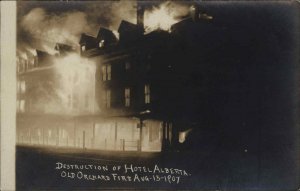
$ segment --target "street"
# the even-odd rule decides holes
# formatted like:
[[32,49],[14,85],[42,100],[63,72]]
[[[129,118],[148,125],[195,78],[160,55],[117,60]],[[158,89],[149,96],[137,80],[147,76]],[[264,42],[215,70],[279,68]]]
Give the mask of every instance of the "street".
[[[262,166],[258,169],[256,157],[247,152],[241,154],[217,151],[209,154],[205,154],[200,152],[187,152],[183,153],[177,152],[162,153],[132,152],[121,152],[72,149],[64,148],[53,148],[23,147],[19,146],[17,149],[17,190],[58,190],[75,189],[108,190],[116,188],[120,189],[129,190],[134,188],[151,190],[164,189],[168,190],[173,189],[192,190],[207,189],[211,190],[216,189],[224,190],[229,189],[254,189],[263,190],[267,188],[271,189],[280,188],[284,190],[292,187],[295,180],[292,168],[293,164],[282,163],[278,165],[280,159],[275,159],[269,160],[265,158],[261,161]],[[277,168],[272,168],[277,164]]]

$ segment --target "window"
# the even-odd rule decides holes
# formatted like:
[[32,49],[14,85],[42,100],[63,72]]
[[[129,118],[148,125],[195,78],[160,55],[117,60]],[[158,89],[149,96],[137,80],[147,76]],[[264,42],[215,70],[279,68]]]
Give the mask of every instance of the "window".
[[105,81],[106,81],[107,77],[106,78],[107,75],[106,70],[106,66],[102,66],[102,80]]
[[20,103],[20,112],[23,112],[21,113],[25,112],[25,100],[21,100]]
[[146,84],[144,88],[145,100],[145,102],[146,104],[150,103],[150,85],[148,84]]
[[103,66],[102,67],[102,79],[103,81],[110,80],[111,80],[111,65],[105,65]]
[[128,107],[130,106],[130,88],[125,88],[125,106]]
[[21,80],[20,87],[21,93],[25,93],[26,89],[26,84],[24,80],[22,82]]
[[86,50],[86,46],[84,44],[81,48],[82,51],[85,51]]
[[103,99],[103,103],[104,107],[109,108],[111,107],[111,91],[109,90],[105,90],[104,92]]
[[101,48],[105,46],[104,45],[105,41],[103,40],[102,39],[99,43],[99,47]]
[[111,65],[107,65],[107,80],[111,80]]
[[132,67],[131,66],[130,62],[125,62],[125,69],[128,70]]
[[31,62],[33,68],[34,67],[35,67],[36,62],[34,57]]

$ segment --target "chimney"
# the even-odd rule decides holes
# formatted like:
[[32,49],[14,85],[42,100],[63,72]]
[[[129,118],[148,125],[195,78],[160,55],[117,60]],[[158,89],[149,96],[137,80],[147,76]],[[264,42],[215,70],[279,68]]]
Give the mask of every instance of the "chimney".
[[137,2],[137,25],[139,29],[143,34],[144,32],[144,12],[145,8],[143,4],[142,6],[142,2],[138,1]]

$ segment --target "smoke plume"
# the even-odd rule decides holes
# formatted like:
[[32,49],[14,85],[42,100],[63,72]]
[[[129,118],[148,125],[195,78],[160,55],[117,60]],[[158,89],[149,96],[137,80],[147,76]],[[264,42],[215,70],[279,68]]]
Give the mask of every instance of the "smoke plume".
[[[81,33],[85,33],[96,36],[100,26],[111,29],[115,34],[122,20],[128,21],[132,23],[136,23],[137,17],[137,1],[119,0],[121,1],[115,1],[87,2],[70,6],[70,8],[66,7],[62,10],[52,10],[42,3],[29,7],[28,11],[19,16],[18,21],[18,50],[22,52],[29,49],[39,49],[47,52],[51,54],[55,54],[54,46],[57,42],[71,45],[78,46]],[[187,4],[176,2],[167,1],[162,3],[147,3],[145,7],[145,26],[147,33],[159,28],[163,30],[168,30],[170,26],[180,20],[180,18],[187,15],[189,10]],[[55,4],[58,8],[60,5],[60,1]]]
[[20,25],[21,29],[29,35],[30,37],[36,41],[46,41],[63,43],[70,44],[77,44],[79,36],[83,32],[89,31],[90,29],[86,19],[86,14],[82,12],[71,12],[63,13],[58,15],[47,13],[44,9],[40,8],[35,8],[22,18]]

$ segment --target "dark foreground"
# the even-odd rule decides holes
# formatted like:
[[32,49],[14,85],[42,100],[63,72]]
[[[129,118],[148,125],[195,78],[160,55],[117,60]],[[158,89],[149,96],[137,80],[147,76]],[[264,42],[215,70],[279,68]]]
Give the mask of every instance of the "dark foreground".
[[258,159],[251,151],[234,152],[215,150],[210,153],[192,152],[171,152],[163,154],[157,153],[118,152],[98,151],[76,150],[65,148],[45,148],[18,146],[16,158],[17,171],[16,176],[17,186],[17,190],[109,190],[113,189],[122,190],[150,190],[175,190],[233,190],[296,190],[296,186],[297,180],[294,168],[295,164],[289,164],[283,161],[278,157],[263,155],[266,157]]

